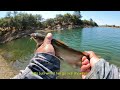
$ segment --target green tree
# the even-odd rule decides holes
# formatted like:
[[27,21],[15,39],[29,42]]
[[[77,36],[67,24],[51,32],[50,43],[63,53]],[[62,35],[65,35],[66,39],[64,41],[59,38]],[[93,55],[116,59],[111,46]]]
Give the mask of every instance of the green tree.
[[54,20],[54,19],[50,18],[51,19],[47,19],[45,22],[48,28],[49,25],[50,26],[54,26],[55,25]]
[[74,14],[73,15],[77,16],[80,20],[82,17],[81,12],[79,11],[74,11]]
[[4,28],[8,27],[13,28],[14,26],[16,30],[25,30],[34,29],[38,29],[43,28],[43,29],[47,27],[56,27],[57,24],[58,26],[58,24],[64,27],[65,26],[66,28],[66,25],[80,25],[87,26],[85,25],[90,26],[98,26],[97,23],[92,20],[93,19],[87,20],[81,20],[81,16],[82,18],[80,11],[74,11],[74,14],[71,15],[70,13],[67,13],[63,15],[61,14],[57,14],[55,18],[50,18],[43,21],[43,20],[42,16],[38,14],[34,15],[26,13],[14,11],[10,11],[6,13],[6,17],[2,18],[0,18],[0,27]]
[[82,25],[82,21],[75,15],[72,15],[72,21],[74,25]]
[[57,14],[55,18],[54,18],[56,23],[63,23],[64,20],[64,16],[60,14]]
[[72,21],[72,15],[68,13],[64,14],[64,22],[68,24],[70,24]]
[[91,17],[90,20],[90,25],[93,26],[98,26],[96,22],[95,23]]

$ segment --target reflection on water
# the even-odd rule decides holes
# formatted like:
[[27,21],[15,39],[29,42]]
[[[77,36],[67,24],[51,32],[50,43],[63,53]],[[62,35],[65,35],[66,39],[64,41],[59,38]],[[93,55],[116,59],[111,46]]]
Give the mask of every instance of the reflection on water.
[[[98,55],[103,58],[104,58],[111,63],[113,63],[119,66],[120,66],[120,58],[119,60],[120,52],[120,29],[110,28],[106,28],[96,27],[94,28],[86,28],[80,29],[64,30],[60,31],[52,32],[53,33],[53,37],[60,40],[64,41],[67,45],[75,49],[83,51],[88,51],[92,50],[93,51]],[[5,44],[0,45],[0,56],[1,54],[8,63],[11,63],[12,67],[19,69],[17,70],[24,69],[29,62],[29,61],[32,57],[34,53],[35,46],[35,42],[34,41],[30,41],[29,37],[25,38],[23,38],[12,41]],[[76,69],[73,69],[69,66],[68,66],[62,62],[61,67],[61,71],[73,71]],[[77,69],[76,71],[78,71]]]

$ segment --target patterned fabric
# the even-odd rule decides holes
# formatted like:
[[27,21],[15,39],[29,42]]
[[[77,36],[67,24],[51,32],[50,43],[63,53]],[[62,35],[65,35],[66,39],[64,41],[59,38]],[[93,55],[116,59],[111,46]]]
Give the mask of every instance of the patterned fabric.
[[21,70],[21,72],[19,74],[12,78],[13,79],[56,79],[57,75],[57,74],[55,73],[60,71],[60,61],[57,57],[50,54],[44,53],[36,53],[35,55],[31,60],[29,64],[25,69],[26,70]]
[[97,62],[94,66],[94,68],[93,66],[91,70],[86,77],[86,79],[120,79],[120,69],[116,66],[112,64],[111,64],[103,59],[100,59],[99,62]]

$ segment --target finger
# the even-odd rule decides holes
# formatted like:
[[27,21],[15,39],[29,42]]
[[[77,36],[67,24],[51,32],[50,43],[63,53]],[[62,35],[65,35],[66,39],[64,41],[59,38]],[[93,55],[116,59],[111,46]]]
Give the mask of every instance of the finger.
[[82,65],[87,65],[89,62],[88,58],[87,60],[86,58],[82,63]]
[[94,52],[92,51],[86,51],[86,53],[88,53],[90,58],[92,58],[94,56]]
[[90,72],[90,68],[86,70],[86,72]]
[[83,72],[90,68],[90,64],[86,64],[88,65],[82,65],[81,68],[81,72]]
[[82,62],[87,59],[86,56],[83,56],[82,58]]
[[51,44],[47,44],[44,49],[46,53],[47,53],[55,55],[55,52],[53,46]]
[[44,40],[44,44],[51,44],[52,36],[52,34],[50,33],[48,33],[45,38]]
[[84,51],[83,53],[84,55],[89,56],[89,55],[88,51]]

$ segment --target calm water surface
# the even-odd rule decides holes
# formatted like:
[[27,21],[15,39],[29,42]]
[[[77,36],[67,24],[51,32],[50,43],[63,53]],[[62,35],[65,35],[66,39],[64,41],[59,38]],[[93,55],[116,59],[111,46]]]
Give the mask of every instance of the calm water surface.
[[100,56],[100,57],[105,59],[110,62],[120,66],[120,57],[119,59],[120,53],[120,29],[112,28],[106,28],[96,27],[94,28],[88,28],[78,29],[63,31],[58,32],[54,32],[54,37],[63,41],[70,46],[75,49],[83,51],[93,51]]

